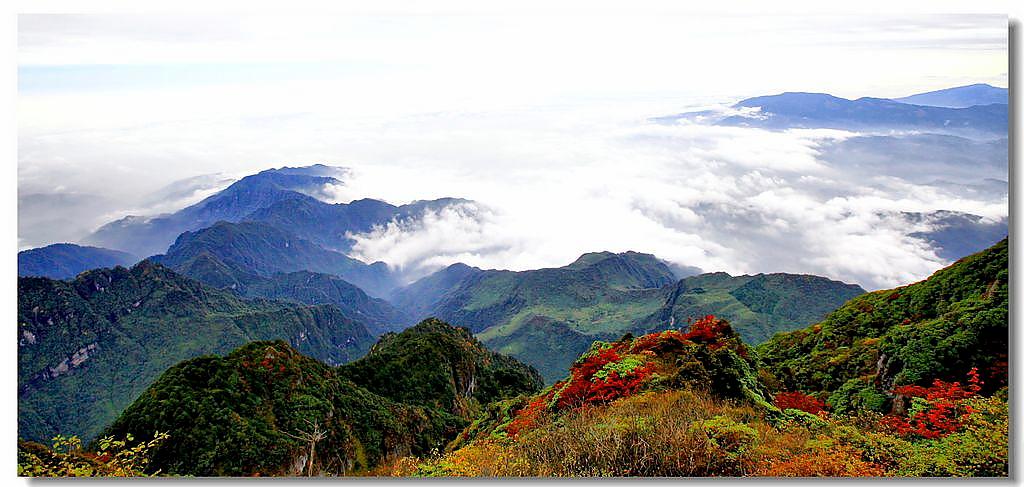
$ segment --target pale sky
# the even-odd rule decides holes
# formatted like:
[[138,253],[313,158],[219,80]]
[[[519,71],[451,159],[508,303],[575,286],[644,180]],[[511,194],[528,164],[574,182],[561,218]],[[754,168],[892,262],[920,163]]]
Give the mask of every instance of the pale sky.
[[25,131],[145,122],[169,118],[334,110],[371,115],[439,109],[450,110],[545,104],[596,97],[639,97],[720,99],[786,91],[822,91],[845,97],[891,97],[974,82],[1007,85],[1007,17],[978,15],[893,17],[807,16],[522,16],[500,17],[456,16],[324,17],[48,16],[24,15],[19,18],[19,60],[20,126]]
[[[395,203],[442,196],[470,197],[495,210],[489,233],[456,215],[431,229],[395,229],[362,239],[358,256],[395,265],[467,263],[488,267],[525,268],[564,264],[583,251],[628,249],[651,252],[683,264],[733,272],[812,272],[876,287],[925,276],[945,262],[900,236],[904,228],[885,228],[889,239],[867,249],[850,239],[830,243],[792,229],[809,220],[824,228],[845,211],[957,209],[995,218],[1006,215],[1006,201],[967,200],[893,180],[867,181],[843,192],[823,190],[843,180],[817,158],[820,141],[851,136],[831,133],[772,134],[763,131],[690,128],[668,133],[644,123],[647,118],[784,91],[826,92],[843,97],[893,97],[971,83],[1007,84],[1007,18],[1003,16],[772,16],[594,15],[315,17],[21,15],[18,36],[19,196],[63,195],[81,202],[76,222],[43,234],[19,228],[21,247],[75,239],[97,225],[123,215],[168,212],[188,202],[151,201],[153,192],[179,179],[214,173],[235,177],[271,167],[319,162],[352,167],[356,174],[338,198],[379,197]],[[668,226],[651,212],[685,223],[695,207],[714,201],[710,186],[722,184],[742,208],[758,207],[814,254],[787,262],[748,255],[756,246],[703,240],[696,230],[713,223],[693,220],[694,230]],[[839,252],[853,252],[873,263],[871,272],[848,268]],[[453,248],[437,233],[454,225],[470,243]],[[23,201],[21,219],[29,222],[32,216]],[[864,228],[853,224],[850,235],[862,235]]]

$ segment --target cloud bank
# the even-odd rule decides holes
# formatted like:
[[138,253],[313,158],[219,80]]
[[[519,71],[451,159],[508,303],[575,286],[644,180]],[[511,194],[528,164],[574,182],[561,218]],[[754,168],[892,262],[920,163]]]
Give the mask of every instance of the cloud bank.
[[[858,134],[828,130],[796,130],[781,132],[689,124],[669,127],[635,121],[629,124],[529,133],[447,133],[443,140],[461,147],[472,146],[469,140],[496,141],[473,161],[444,161],[443,154],[399,165],[355,167],[352,181],[336,194],[339,201],[373,195],[402,200],[415,193],[424,198],[451,194],[474,199],[480,206],[430,215],[421,222],[389,225],[355,236],[354,256],[368,261],[383,260],[416,276],[457,261],[486,268],[526,269],[567,264],[583,252],[600,250],[649,252],[677,264],[733,273],[786,272],[819,274],[873,288],[891,287],[921,279],[948,263],[926,242],[909,234],[935,230],[933,220],[909,221],[902,212],[962,211],[994,221],[1007,215],[1007,194],[997,185],[965,194],[963,185],[999,174],[998,161],[967,179],[948,173],[962,184],[921,183],[824,158],[825,148],[862,139]],[[890,159],[891,172],[926,173],[929,162]]]
[[[933,231],[934,220],[905,218],[904,212],[963,211],[994,221],[1008,215],[1005,141],[986,146],[957,140],[884,137],[825,130],[770,131],[689,124],[658,125],[648,119],[739,98],[795,90],[829,92],[843,97],[896,96],[973,82],[1006,83],[1005,16],[858,17],[748,16],[417,17],[387,18],[25,16],[19,19],[19,246],[75,240],[102,223],[129,214],[151,215],[196,201],[230,179],[271,167],[325,163],[353,168],[344,186],[328,188],[335,202],[370,197],[396,203],[450,196],[472,199],[477,204],[355,235],[357,258],[381,260],[414,276],[459,260],[480,267],[524,269],[568,264],[584,251],[647,251],[677,264],[733,273],[776,272],[815,273],[877,289],[920,279],[947,263],[925,240],[907,236]],[[226,178],[187,179],[218,172]]]
[[[329,201],[339,202],[376,197],[396,204],[450,196],[474,200],[474,204],[429,215],[420,222],[398,222],[354,236],[353,256],[368,262],[384,261],[413,279],[451,263],[518,270],[565,265],[586,251],[645,251],[677,264],[733,273],[786,272],[818,274],[872,288],[890,287],[921,279],[948,263],[925,240],[907,235],[931,231],[931,219],[907,220],[902,212],[962,211],[994,220],[1007,216],[1006,165],[989,145],[970,146],[951,157],[942,144],[925,144],[909,135],[913,147],[936,147],[935,154],[919,151],[916,160],[893,148],[891,137],[876,138],[838,130],[793,130],[779,132],[739,127],[718,127],[692,123],[665,125],[648,122],[662,104],[591,103],[498,110],[432,112],[364,120],[317,114],[267,118],[242,126],[229,119],[191,122],[189,131],[176,122],[121,129],[101,128],[49,136],[25,157],[40,158],[77,146],[80,159],[108,157],[99,167],[155,154],[180,154],[195,175],[216,167],[234,176],[274,166],[323,162],[351,168],[343,186],[324,188]],[[203,177],[170,186],[196,199],[231,178]],[[103,213],[112,217],[146,210],[144,185],[135,185],[138,196],[122,191],[120,211]],[[120,140],[115,153],[97,150],[101,141]],[[183,148],[208,147],[203,154],[182,154]],[[73,180],[83,185],[98,168]],[[27,167],[21,173],[29,183],[34,181]],[[142,170],[129,164],[123,171]]]

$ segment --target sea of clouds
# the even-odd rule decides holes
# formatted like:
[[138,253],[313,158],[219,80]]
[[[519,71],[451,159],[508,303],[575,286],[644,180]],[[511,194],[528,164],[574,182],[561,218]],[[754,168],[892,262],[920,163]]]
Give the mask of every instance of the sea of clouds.
[[[582,125],[513,130],[485,119],[458,122],[439,139],[425,132],[417,143],[430,145],[427,157],[399,158],[387,165],[354,165],[354,177],[336,190],[337,202],[368,196],[402,201],[451,195],[473,199],[475,203],[427,215],[422,221],[396,222],[356,236],[353,255],[367,261],[384,261],[414,277],[458,261],[485,268],[526,269],[565,265],[584,252],[601,250],[650,252],[672,263],[731,273],[786,272],[819,274],[873,288],[890,287],[922,279],[947,263],[928,242],[908,235],[933,230],[931,221],[909,221],[902,212],[961,211],[996,220],[1008,214],[1005,187],[987,191],[964,191],[962,184],[1005,176],[1005,164],[981,161],[970,176],[942,172],[926,183],[888,174],[909,172],[919,179],[940,162],[923,150],[919,160],[892,160],[869,167],[848,164],[844,159],[824,160],[823,152],[859,134],[832,130],[794,130],[782,132],[691,124],[666,126],[637,118],[620,123],[590,119]],[[468,156],[465,147],[474,147],[479,152]]]
[[[590,102],[486,111],[441,111],[374,119],[301,113],[286,117],[168,121],[130,128],[108,127],[22,139],[28,160],[47,162],[19,169],[23,189],[39,185],[35,175],[42,170],[59,171],[78,194],[102,194],[112,204],[92,212],[94,226],[124,214],[160,213],[197,201],[241,175],[274,166],[327,163],[352,169],[342,184],[326,189],[333,203],[368,197],[398,203],[452,196],[474,202],[427,215],[422,220],[395,222],[355,236],[352,256],[368,262],[383,261],[413,279],[457,261],[480,267],[519,270],[566,265],[585,251],[644,251],[676,264],[732,273],[785,272],[819,274],[874,289],[895,286],[921,279],[947,264],[926,241],[908,235],[931,230],[929,220],[903,218],[902,212],[961,211],[996,220],[1007,216],[1006,161],[992,160],[997,152],[977,150],[961,157],[978,159],[968,171],[924,149],[911,159],[886,157],[886,150],[842,145],[866,140],[856,133],[834,130],[773,131],[687,122],[664,124],[650,119],[674,111],[662,103],[601,106]],[[78,165],[58,165],[46,156],[76,149]],[[21,213],[22,219],[42,218],[54,211],[43,205]],[[20,227],[21,242],[38,243],[41,238]],[[174,177],[191,178],[163,188]],[[164,171],[154,178],[153,166],[162,164]],[[132,164],[148,155],[150,165]],[[124,181],[123,188],[108,183],[111,179]]]

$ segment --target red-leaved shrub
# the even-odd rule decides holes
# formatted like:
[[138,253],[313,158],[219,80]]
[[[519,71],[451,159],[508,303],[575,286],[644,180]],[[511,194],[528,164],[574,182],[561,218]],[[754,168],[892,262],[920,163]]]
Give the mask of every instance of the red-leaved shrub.
[[962,386],[960,382],[951,383],[936,379],[930,387],[925,387],[913,385],[896,387],[893,393],[913,398],[922,398],[926,403],[923,408],[917,411],[910,417],[891,414],[884,417],[881,423],[903,437],[919,437],[927,439],[942,437],[956,431],[961,423],[961,418],[973,412],[969,406],[963,404],[964,400],[977,395],[981,388],[982,382],[976,368],[972,368],[968,374],[969,378],[966,386]]
[[796,409],[816,415],[824,411],[824,402],[814,397],[797,391],[792,392],[781,392],[776,394],[774,402],[776,407],[783,409]]

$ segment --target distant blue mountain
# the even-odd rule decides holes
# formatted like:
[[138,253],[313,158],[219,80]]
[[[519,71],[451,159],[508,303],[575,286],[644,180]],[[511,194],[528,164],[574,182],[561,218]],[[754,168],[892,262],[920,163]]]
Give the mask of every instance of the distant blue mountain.
[[330,204],[308,196],[299,196],[280,201],[252,213],[244,220],[265,223],[287,231],[299,237],[329,249],[345,252],[349,251],[353,242],[347,237],[347,233],[361,233],[369,231],[375,226],[385,224],[393,219],[400,221],[421,217],[426,211],[439,211],[444,208],[469,203],[469,200],[454,198],[444,198],[426,201],[419,201],[399,206],[373,199],[356,200],[346,204]]
[[908,104],[886,99],[868,97],[850,100],[823,93],[786,92],[778,95],[756,97],[743,100],[732,106],[738,113],[726,114],[710,111],[685,113],[654,119],[663,122],[672,122],[683,119],[706,119],[717,125],[755,127],[773,129],[804,128],[826,128],[852,130],[909,130],[970,136],[1006,137],[1008,133],[1008,105],[976,105],[968,108],[951,108]]
[[373,199],[358,200],[348,204],[330,204],[320,200],[326,197],[324,187],[341,183],[348,170],[319,164],[306,167],[286,167],[268,170],[240,179],[223,190],[175,213],[152,217],[131,216],[106,224],[85,239],[87,244],[120,249],[144,256],[164,253],[180,234],[209,227],[220,221],[231,222],[250,221],[266,223],[331,250],[348,251],[352,244],[345,234],[365,232],[390,220],[416,217],[428,210],[435,210],[466,201],[449,198],[397,206]]
[[963,86],[927,92],[894,99],[898,102],[919,105],[953,108],[964,108],[978,105],[1009,104],[1009,94],[1007,88],[996,87],[986,84],[973,84]]
[[127,267],[137,262],[138,258],[127,253],[115,250],[64,243],[18,252],[18,276],[23,277],[35,276],[56,279],[66,279],[73,278],[82,272],[92,269],[114,267],[119,265]]
[[287,199],[302,197],[309,193],[319,192],[327,184],[340,184],[339,180],[332,177],[306,174],[291,168],[267,170],[244,178],[232,184],[223,190],[175,213],[150,218],[131,216],[106,224],[84,240],[88,244],[123,249],[134,254],[146,256],[161,253],[183,232],[207,227],[218,221],[238,221],[257,210]]

